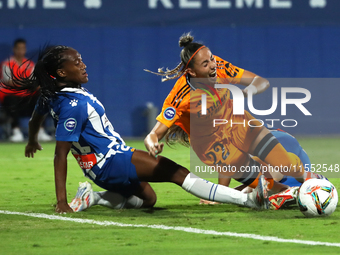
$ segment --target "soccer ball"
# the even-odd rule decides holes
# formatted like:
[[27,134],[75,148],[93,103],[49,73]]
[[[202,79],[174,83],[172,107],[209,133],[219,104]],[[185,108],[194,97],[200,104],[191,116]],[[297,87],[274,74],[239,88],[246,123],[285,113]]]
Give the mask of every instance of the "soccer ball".
[[333,184],[327,180],[323,179],[309,179],[303,183],[299,189],[297,202],[301,212],[307,217],[328,216],[332,214],[335,210],[337,206],[338,200],[338,196],[337,191]]

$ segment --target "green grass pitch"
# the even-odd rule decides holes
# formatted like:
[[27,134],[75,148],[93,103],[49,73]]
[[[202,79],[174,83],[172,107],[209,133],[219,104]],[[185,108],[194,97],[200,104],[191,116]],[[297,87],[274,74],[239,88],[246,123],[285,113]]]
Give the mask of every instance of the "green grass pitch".
[[[236,237],[187,233],[180,231],[128,227],[102,226],[63,221],[34,218],[25,216],[0,214],[0,254],[163,254],[305,254],[340,254],[340,247],[314,246],[304,244],[282,243]],[[340,212],[339,207],[331,217],[306,219],[296,207],[288,210],[271,211],[258,211],[227,204],[221,205],[198,205],[199,199],[189,194],[174,184],[162,183],[151,184],[159,197],[154,210],[113,210],[98,206],[93,207],[86,211],[62,216],[66,217],[135,224],[160,225],[189,227],[222,232],[230,232],[252,234],[290,239],[340,243]],[[55,215],[54,210],[55,198],[53,164],[54,143],[43,144],[44,150],[37,153],[34,159],[24,158],[24,144],[13,144],[1,143],[0,148],[1,157],[0,184],[0,210],[17,212],[40,213]],[[309,155],[313,164],[340,164],[339,151],[340,137],[328,138],[304,138],[298,139]],[[70,154],[67,187],[69,202],[76,192],[79,183],[87,180],[74,159]],[[166,147],[162,154],[187,167],[191,166],[189,149],[177,145],[174,149]],[[128,145],[144,150],[143,141],[127,141]],[[332,177],[331,181],[340,192],[340,179]],[[94,190],[101,190],[94,185]]]

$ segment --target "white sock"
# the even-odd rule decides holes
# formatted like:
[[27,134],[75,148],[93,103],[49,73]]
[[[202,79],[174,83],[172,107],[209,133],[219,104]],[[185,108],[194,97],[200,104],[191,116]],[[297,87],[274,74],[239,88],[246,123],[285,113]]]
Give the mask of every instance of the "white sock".
[[136,196],[131,196],[128,198],[126,198],[118,193],[116,193],[108,191],[104,191],[100,192],[93,192],[94,196],[94,205],[100,205],[114,209],[131,208],[140,208],[143,204],[143,200],[139,198]]
[[223,203],[230,203],[245,206],[247,201],[248,195],[236,190],[222,185],[216,184],[200,178],[192,173],[189,173],[186,177],[181,187],[188,192],[198,197],[206,200],[215,201]]

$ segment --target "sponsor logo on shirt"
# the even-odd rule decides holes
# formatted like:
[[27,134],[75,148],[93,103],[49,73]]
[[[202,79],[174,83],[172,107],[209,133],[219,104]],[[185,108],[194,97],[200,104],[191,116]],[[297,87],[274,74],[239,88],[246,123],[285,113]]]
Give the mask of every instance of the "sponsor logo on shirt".
[[170,120],[171,120],[175,117],[176,111],[173,107],[168,107],[164,112],[163,116],[164,116],[165,119]]
[[74,118],[70,118],[68,119],[64,122],[64,126],[67,131],[73,131],[75,128],[77,124],[77,122]]
[[80,167],[85,170],[88,170],[93,168],[93,166],[97,164],[97,160],[95,154],[91,153],[93,154],[81,155],[73,154],[73,155],[76,159]]

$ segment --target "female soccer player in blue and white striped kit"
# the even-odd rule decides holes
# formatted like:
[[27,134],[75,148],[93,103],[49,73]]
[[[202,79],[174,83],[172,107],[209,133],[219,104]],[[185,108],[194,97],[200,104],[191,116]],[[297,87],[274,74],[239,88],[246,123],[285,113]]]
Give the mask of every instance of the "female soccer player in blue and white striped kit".
[[[13,77],[15,86],[9,87],[2,83],[3,87],[18,91],[34,91],[38,90],[41,95],[29,123],[29,139],[25,151],[25,157],[33,157],[36,151],[42,149],[37,139],[38,130],[45,115],[49,112],[55,120],[56,130],[56,142],[54,162],[55,182],[57,203],[56,211],[60,213],[73,211],[67,201],[66,184],[67,170],[67,156],[70,150],[86,176],[99,186],[105,189],[111,194],[118,194],[125,204],[135,208],[144,207],[152,207],[156,202],[156,194],[147,182],[171,182],[180,186],[185,190],[198,197],[226,203],[230,203],[267,210],[266,187],[262,178],[255,191],[250,194],[245,194],[230,188],[212,183],[195,176],[185,168],[162,156],[154,157],[147,152],[134,149],[128,146],[114,129],[107,117],[103,106],[98,99],[80,85],[88,82],[88,76],[85,65],[80,54],[75,49],[64,46],[54,46],[42,51],[31,77]],[[86,206],[90,206],[94,202],[98,203],[100,195],[92,193],[87,197]]]

